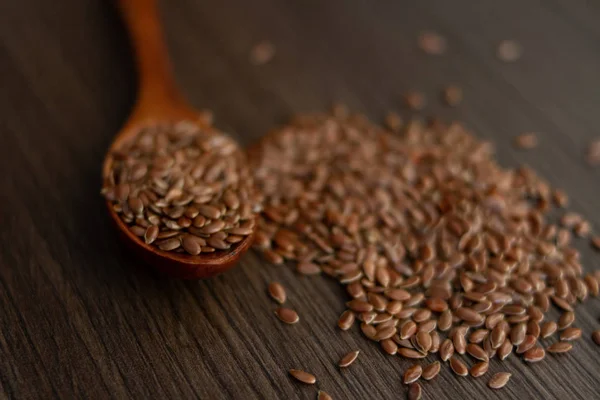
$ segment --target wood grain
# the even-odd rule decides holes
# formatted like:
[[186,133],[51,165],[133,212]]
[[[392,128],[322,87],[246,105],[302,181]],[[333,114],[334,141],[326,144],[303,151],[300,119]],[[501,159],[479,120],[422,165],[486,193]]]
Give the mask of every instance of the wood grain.
[[[66,0],[58,2],[24,0],[0,2],[0,130],[0,387],[0,398],[100,398],[313,399],[318,388],[295,383],[287,374],[289,368],[300,368],[317,374],[317,385],[338,399],[397,399],[406,395],[400,377],[410,362],[385,355],[355,329],[341,333],[334,324],[343,307],[344,294],[335,282],[319,277],[298,277],[290,268],[270,266],[251,251],[236,269],[206,282],[176,282],[151,273],[119,245],[99,194],[100,168],[105,150],[127,116],[135,96],[135,75],[125,33],[112,2],[99,0]],[[578,0],[445,1],[431,0],[416,2],[229,0],[210,2],[185,0],[161,4],[178,82],[195,107],[214,109],[219,127],[232,132],[246,146],[297,111],[320,110],[337,98],[377,119],[400,104],[403,91],[421,88],[429,98],[428,112],[463,120],[481,136],[496,141],[500,162],[510,167],[525,162],[571,194],[573,209],[585,214],[599,228],[600,169],[588,168],[581,159],[587,142],[598,135],[600,10],[597,2]],[[591,329],[599,329],[600,303],[596,298],[577,309],[577,323],[586,333],[570,355],[552,356],[538,365],[526,365],[513,357],[506,363],[493,362],[485,379],[457,379],[445,368],[437,379],[423,385],[425,398],[592,399],[600,392],[600,350],[590,340]],[[272,315],[275,305],[266,294],[267,282],[277,279],[288,288],[289,303],[302,315],[300,324],[285,327]],[[448,55],[427,57],[415,45],[419,31],[433,29],[448,38]],[[510,37],[524,44],[524,57],[515,64],[503,64],[495,58],[495,44]],[[275,58],[268,65],[252,66],[248,59],[251,46],[267,38],[278,48]],[[438,102],[440,89],[449,82],[463,86],[466,100],[458,109],[447,109]],[[514,151],[511,137],[524,131],[539,131],[541,146],[532,152]],[[487,376],[505,369],[515,373],[509,385],[499,392],[487,389]],[[344,353],[361,348],[359,360],[342,372],[335,365]],[[582,242],[584,263],[589,270],[599,268],[600,256]]]

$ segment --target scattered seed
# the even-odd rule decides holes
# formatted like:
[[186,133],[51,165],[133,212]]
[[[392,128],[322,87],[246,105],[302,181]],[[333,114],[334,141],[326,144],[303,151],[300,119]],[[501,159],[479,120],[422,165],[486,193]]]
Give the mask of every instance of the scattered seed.
[[403,383],[405,384],[409,384],[414,382],[418,380],[421,376],[423,371],[421,366],[418,364],[414,364],[408,368],[405,372],[403,376]]
[[489,363],[487,362],[481,362],[472,366],[470,372],[471,376],[475,377],[479,377],[485,375],[483,374],[487,373],[489,367]]
[[294,369],[290,369],[289,372],[295,379],[303,383],[308,384],[312,384],[316,383],[316,377],[313,375],[307,372],[300,370]]
[[428,31],[429,32],[424,32],[419,36],[418,41],[419,47],[426,53],[430,55],[440,55],[445,52],[447,47],[445,38],[434,32]]
[[397,353],[398,349],[398,345],[391,339],[386,339],[379,342],[383,350],[387,353],[391,355],[395,355]]
[[284,288],[280,283],[276,282],[271,282],[268,287],[268,292],[272,299],[273,299],[280,304],[281,304],[285,303],[286,299],[286,292]]
[[283,322],[287,324],[294,324],[298,322],[299,321],[299,317],[296,311],[293,310],[289,308],[281,307],[275,311],[276,316]]
[[504,40],[500,42],[500,43],[497,49],[497,56],[501,61],[506,62],[514,62],[518,60],[521,56],[523,51],[520,44],[512,40]]
[[575,320],[575,314],[571,311],[567,311],[562,314],[559,318],[558,323],[557,325],[559,330],[563,330],[571,326]]
[[416,382],[411,384],[410,383],[407,396],[408,400],[420,400],[422,397],[422,389],[419,383]]
[[441,365],[439,361],[435,361],[424,368],[422,374],[422,378],[426,380],[431,380],[437,376],[441,369]]
[[456,357],[458,356],[452,356],[450,359],[450,366],[452,370],[456,375],[463,376],[467,376],[469,371],[467,367],[461,360]]
[[275,47],[271,42],[267,41],[262,41],[255,45],[252,49],[250,53],[250,60],[252,64],[257,65],[262,65],[267,63],[272,60],[275,54]]
[[573,346],[572,345],[571,343],[565,342],[556,342],[548,347],[546,350],[550,353],[565,353],[571,350]]
[[454,352],[454,347],[453,342],[449,339],[445,339],[442,343],[439,350],[440,356],[443,361],[447,361],[453,356]]
[[536,344],[537,340],[534,336],[530,335],[527,335],[524,339],[522,343],[517,346],[516,353],[518,354],[522,354],[529,350],[530,349]]
[[458,86],[454,85],[448,85],[443,91],[443,99],[446,104],[452,107],[459,105],[462,101],[463,95],[462,89]]
[[338,327],[344,331],[349,329],[353,324],[355,320],[355,314],[350,310],[346,310],[340,317],[338,321]]
[[545,350],[541,347],[533,347],[525,352],[523,355],[523,359],[528,362],[532,363],[533,362],[538,362],[544,359],[545,355]]
[[493,389],[500,389],[504,387],[508,382],[510,379],[512,374],[507,372],[502,372],[494,374],[494,375],[490,380],[488,383],[488,386]]
[[541,330],[540,335],[543,338],[547,338],[554,334],[557,331],[558,327],[557,323],[553,321],[548,321],[541,326]]
[[589,165],[594,166],[600,164],[600,139],[596,139],[592,141],[591,141],[588,147],[586,155],[586,161]]
[[504,342],[497,350],[497,355],[500,360],[504,360],[512,353],[513,349],[513,345],[510,340],[510,339],[506,338]]
[[476,344],[470,344],[466,345],[466,350],[469,355],[478,360],[486,362],[490,359],[489,358],[487,354],[481,347]]
[[342,357],[338,363],[338,367],[344,368],[349,366],[356,360],[358,356],[360,351],[356,350],[348,353],[344,356]]
[[332,396],[331,396],[327,393],[321,390],[319,390],[317,400],[333,400]]
[[416,91],[410,91],[405,94],[404,99],[407,107],[412,110],[416,111],[420,111],[424,108],[426,104],[426,100],[424,94],[420,92]]
[[413,359],[418,359],[425,358],[426,354],[420,352],[413,349],[403,347],[398,349],[398,354],[406,358]]
[[595,330],[592,334],[592,338],[595,343],[600,346],[600,330],[596,331]]
[[515,139],[515,144],[518,148],[526,150],[532,149],[538,146],[538,138],[536,134],[532,132],[525,133],[518,135]]
[[577,328],[571,328],[573,327],[563,330],[560,334],[560,340],[563,341],[570,341],[578,339],[581,337],[582,333],[581,329]]

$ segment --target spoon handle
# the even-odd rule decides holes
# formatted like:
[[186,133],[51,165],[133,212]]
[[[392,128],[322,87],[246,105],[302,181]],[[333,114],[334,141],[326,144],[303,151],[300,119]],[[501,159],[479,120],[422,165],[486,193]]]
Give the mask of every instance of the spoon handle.
[[188,108],[181,94],[178,89],[172,74],[167,47],[164,39],[156,0],[117,0],[125,23],[128,29],[135,55],[139,81],[137,104],[133,114],[136,119],[143,119],[147,117],[168,117],[176,113],[176,111]]

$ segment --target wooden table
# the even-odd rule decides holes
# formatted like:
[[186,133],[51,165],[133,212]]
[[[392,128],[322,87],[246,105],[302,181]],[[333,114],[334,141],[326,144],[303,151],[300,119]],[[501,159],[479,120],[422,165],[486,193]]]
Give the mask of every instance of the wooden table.
[[[126,35],[111,1],[91,0],[36,1],[20,0],[0,3],[0,130],[0,398],[95,398],[314,399],[318,388],[294,383],[287,374],[288,368],[302,368],[316,373],[321,387],[338,399],[401,399],[406,395],[400,376],[410,361],[384,355],[374,343],[366,341],[356,328],[346,333],[336,329],[336,319],[344,307],[344,293],[337,283],[321,277],[298,277],[291,268],[270,266],[255,253],[246,255],[238,268],[207,282],[172,281],[157,275],[126,253],[117,241],[100,197],[100,167],[106,148],[128,114],[135,96],[135,76]],[[585,214],[599,228],[600,169],[587,167],[582,158],[588,141],[600,135],[600,4],[583,0],[446,1],[322,1],[234,0],[206,1],[180,0],[161,3],[178,80],[195,106],[213,108],[219,125],[247,145],[296,112],[323,109],[338,99],[376,119],[401,106],[402,94],[411,88],[425,91],[429,101],[428,113],[463,120],[481,136],[496,141],[500,161],[509,167],[525,162],[571,194],[573,209]],[[513,356],[507,363],[492,362],[491,371],[511,370],[515,376],[506,388],[495,393],[486,387],[487,379],[456,378],[446,367],[436,381],[424,384],[425,398],[600,399],[600,349],[590,341],[590,330],[599,328],[600,302],[595,298],[577,309],[577,324],[586,331],[572,353],[528,366]],[[302,316],[301,324],[286,327],[274,318],[274,303],[264,294],[267,282],[277,279],[289,289],[290,302]],[[448,39],[448,54],[436,57],[424,55],[415,44],[420,31],[432,29]],[[523,58],[514,64],[501,63],[495,56],[497,43],[504,39],[516,39],[524,46]],[[247,58],[253,45],[266,38],[277,46],[276,57],[267,65],[252,66]],[[465,102],[455,110],[439,104],[440,89],[451,82],[464,88]],[[541,145],[531,152],[513,150],[512,136],[525,131],[539,132]],[[363,351],[357,363],[343,372],[335,366],[340,356],[353,348]],[[600,256],[581,243],[586,268],[599,268]]]

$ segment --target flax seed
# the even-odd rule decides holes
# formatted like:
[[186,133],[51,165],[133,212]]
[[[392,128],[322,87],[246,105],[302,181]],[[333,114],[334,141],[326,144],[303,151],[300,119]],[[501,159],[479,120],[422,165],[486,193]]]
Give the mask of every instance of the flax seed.
[[416,381],[421,377],[423,370],[420,364],[414,364],[406,370],[403,376],[403,382],[404,384],[408,384],[412,383]]
[[294,324],[298,322],[299,321],[299,317],[297,313],[293,310],[289,308],[281,307],[275,311],[276,316],[283,322],[287,324]]
[[408,400],[420,400],[422,397],[422,389],[419,383],[415,382],[416,383],[411,383],[409,386],[407,397]]
[[556,342],[548,347],[546,350],[550,353],[565,353],[571,350],[573,346],[571,343],[565,342]]
[[360,352],[361,351],[357,350],[348,353],[342,357],[338,363],[339,368],[345,368],[351,365],[357,358]]
[[467,376],[469,371],[468,370],[467,366],[456,356],[452,356],[450,359],[450,366],[452,370],[456,375],[463,376]]
[[512,374],[507,372],[499,372],[501,373],[497,373],[492,377],[488,383],[488,386],[493,389],[500,389],[504,387],[508,382],[510,379]]
[[567,328],[560,333],[560,340],[565,341],[570,341],[578,339],[581,337],[582,333],[581,329],[577,328],[575,328],[569,327],[571,328]]
[[470,370],[470,375],[476,378],[484,375],[488,371],[489,367],[489,363],[487,362],[481,362],[472,366]]
[[595,343],[600,346],[600,330],[596,331],[595,330],[592,334],[592,338]]
[[289,372],[295,379],[303,383],[308,384],[312,384],[316,383],[316,377],[313,375],[307,372],[300,370],[294,369],[290,369]]
[[428,381],[434,379],[439,373],[441,369],[441,365],[439,361],[435,361],[424,368],[422,374],[422,378]]
[[287,297],[286,292],[284,288],[280,283],[276,282],[271,282],[268,287],[268,291],[271,298],[280,304],[286,303],[285,302]]

